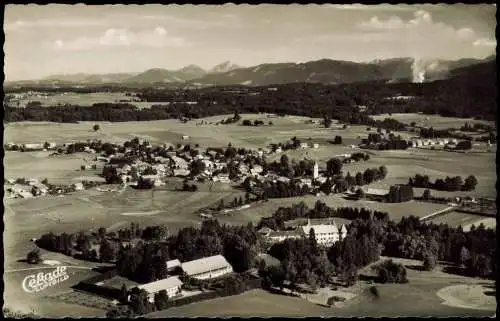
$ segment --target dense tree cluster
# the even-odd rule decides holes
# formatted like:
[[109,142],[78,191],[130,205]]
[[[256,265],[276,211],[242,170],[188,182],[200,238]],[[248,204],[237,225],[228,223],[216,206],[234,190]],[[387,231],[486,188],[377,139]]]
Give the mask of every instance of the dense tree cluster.
[[415,177],[409,179],[409,185],[415,187],[420,188],[433,189],[443,191],[473,191],[478,183],[477,179],[474,175],[470,175],[463,180],[461,176],[449,177],[448,176],[444,179],[436,179],[434,183],[430,182],[429,176],[425,175],[416,174]]
[[250,122],[252,121],[247,119],[245,120],[243,120],[242,123],[243,126],[263,126],[264,124],[265,123],[261,120],[254,120],[254,122]]
[[357,279],[359,269],[373,262],[378,260],[382,249],[381,241],[383,232],[383,228],[388,218],[387,216],[379,214],[372,217],[373,213],[370,217],[363,217],[357,218],[349,225],[347,237],[333,245],[328,252],[328,256],[331,262],[335,265],[336,271],[341,281],[348,286],[353,285]]
[[413,189],[411,185],[404,185],[400,184],[398,185],[394,185],[390,187],[389,192],[387,197],[387,201],[390,203],[394,203],[407,202],[411,200],[413,200],[414,196]]
[[341,207],[337,208],[333,208],[329,207],[324,203],[318,200],[313,208],[308,208],[306,204],[303,202],[296,204],[290,207],[279,207],[271,217],[265,217],[260,220],[257,226],[257,228],[267,227],[276,230],[284,230],[286,221],[302,218],[329,218],[338,217],[353,220],[358,218],[367,219],[374,217],[383,220],[388,219],[388,214],[383,212],[373,211],[362,208]]
[[396,136],[392,133],[389,133],[388,136],[383,136],[378,133],[370,133],[367,138],[362,140],[363,147],[373,149],[383,150],[406,149],[409,147],[407,140],[402,139],[400,135]]
[[332,266],[329,261],[325,250],[318,247],[314,238],[313,230],[311,237],[303,239],[288,239],[283,242],[274,244],[269,250],[269,254],[281,261],[280,267],[271,267],[261,271],[261,275],[267,279],[266,283],[281,287],[285,280],[290,282],[290,288],[298,284],[306,284],[313,288],[321,287],[325,286],[332,272]]
[[149,282],[164,277],[166,270],[165,262],[170,259],[178,259],[182,262],[219,254],[223,254],[236,272],[246,271],[254,262],[258,243],[258,235],[252,225],[234,227],[222,226],[215,220],[205,220],[200,229],[190,227],[182,229],[175,235],[169,237],[162,242],[138,244],[134,247],[126,247],[121,249],[117,265],[120,275],[136,280],[141,279],[142,282]]
[[382,255],[387,256],[421,260],[436,260],[454,263],[457,268],[464,268],[464,273],[470,276],[492,277],[496,270],[496,232],[492,229],[486,229],[481,223],[478,228],[473,227],[469,232],[464,232],[461,227],[453,228],[443,224],[438,225],[422,223],[417,217],[403,217],[399,223],[389,221],[383,242],[384,248]]

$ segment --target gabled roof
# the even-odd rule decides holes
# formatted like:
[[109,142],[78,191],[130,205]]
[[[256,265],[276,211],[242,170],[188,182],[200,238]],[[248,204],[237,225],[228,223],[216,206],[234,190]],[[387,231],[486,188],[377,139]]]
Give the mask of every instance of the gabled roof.
[[156,293],[162,290],[165,290],[180,286],[184,283],[176,276],[175,276],[167,278],[146,284],[144,284],[137,287],[140,289],[144,289],[146,292],[151,293]]
[[213,256],[187,262],[181,264],[183,270],[189,275],[194,275],[210,271],[227,267],[232,267],[222,255]]
[[176,267],[181,266],[181,262],[177,259],[173,259],[175,260],[170,260],[166,262],[167,269],[171,269]]

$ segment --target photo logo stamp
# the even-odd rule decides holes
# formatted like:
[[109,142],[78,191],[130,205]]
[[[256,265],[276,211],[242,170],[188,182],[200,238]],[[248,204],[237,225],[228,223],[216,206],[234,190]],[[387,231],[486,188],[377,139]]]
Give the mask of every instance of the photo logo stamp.
[[66,271],[66,266],[60,266],[51,272],[47,273],[40,272],[36,274],[32,274],[27,276],[23,279],[22,286],[23,290],[28,293],[39,292],[45,289],[50,286],[53,286],[62,282],[68,279],[69,277]]

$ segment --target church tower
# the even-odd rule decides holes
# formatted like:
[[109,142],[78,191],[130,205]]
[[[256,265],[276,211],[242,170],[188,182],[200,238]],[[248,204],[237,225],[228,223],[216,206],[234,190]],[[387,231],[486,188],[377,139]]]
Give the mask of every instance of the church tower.
[[319,167],[316,161],[314,162],[313,173],[313,180],[314,180],[318,179],[319,175]]

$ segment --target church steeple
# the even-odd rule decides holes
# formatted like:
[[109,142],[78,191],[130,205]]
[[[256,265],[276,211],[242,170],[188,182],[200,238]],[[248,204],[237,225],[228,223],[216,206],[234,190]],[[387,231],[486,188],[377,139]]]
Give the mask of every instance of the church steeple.
[[315,160],[313,170],[313,179],[316,180],[319,176],[319,167],[317,162]]

